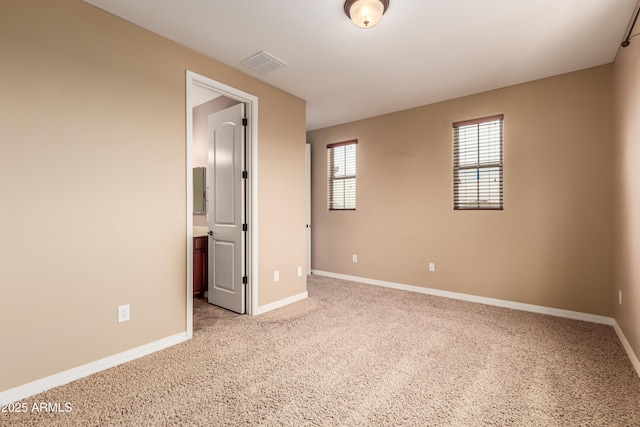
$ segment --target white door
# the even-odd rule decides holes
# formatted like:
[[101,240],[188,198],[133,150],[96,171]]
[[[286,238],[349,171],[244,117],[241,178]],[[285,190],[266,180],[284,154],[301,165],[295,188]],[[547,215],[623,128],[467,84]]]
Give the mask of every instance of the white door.
[[242,175],[245,170],[245,129],[243,125],[244,111],[244,104],[240,103],[225,110],[210,115],[208,120],[209,126],[208,157],[207,192],[209,237],[208,254],[208,301],[212,304],[243,314],[246,312],[245,299],[245,261],[246,233],[242,226],[246,224],[245,199],[245,180]]

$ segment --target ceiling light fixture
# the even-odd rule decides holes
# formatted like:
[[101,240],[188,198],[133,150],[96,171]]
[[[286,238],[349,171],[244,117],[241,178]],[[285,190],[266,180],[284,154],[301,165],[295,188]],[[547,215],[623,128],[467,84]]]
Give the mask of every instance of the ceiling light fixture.
[[344,10],[347,16],[351,19],[354,24],[360,28],[370,28],[374,26],[379,22],[389,6],[389,0],[346,0],[344,6]]

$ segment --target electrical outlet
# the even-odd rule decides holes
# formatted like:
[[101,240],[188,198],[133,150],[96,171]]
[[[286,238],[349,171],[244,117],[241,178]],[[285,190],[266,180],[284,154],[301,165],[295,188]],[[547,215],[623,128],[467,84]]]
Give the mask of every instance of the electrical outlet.
[[429,263],[428,268],[430,273],[431,272],[435,272],[435,263]]
[[126,305],[118,306],[117,312],[118,314],[118,323],[119,323],[130,320],[130,305],[128,304]]
[[280,279],[279,275],[279,271],[275,271],[274,274],[274,282],[278,282]]
[[302,277],[302,268],[303,267],[299,266],[297,268],[297,277]]
[[622,305],[622,292],[623,291],[619,290],[619,305]]
[[357,263],[358,262],[357,257],[358,256],[354,254],[353,256],[352,254],[352,261],[353,263]]

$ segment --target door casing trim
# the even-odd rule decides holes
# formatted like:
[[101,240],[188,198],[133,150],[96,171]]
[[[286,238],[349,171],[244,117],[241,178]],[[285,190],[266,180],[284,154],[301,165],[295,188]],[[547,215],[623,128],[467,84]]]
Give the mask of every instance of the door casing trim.
[[258,185],[258,97],[186,69],[186,199],[186,245],[187,251],[186,268],[186,333],[189,340],[193,335],[193,178],[192,174],[193,124],[192,106],[193,102],[193,85],[196,84],[208,88],[225,96],[242,102],[246,105],[245,112],[248,122],[246,137],[249,144],[246,154],[247,169],[249,173],[247,189],[248,246],[246,263],[248,280],[246,294],[248,300],[246,306],[247,314],[252,315],[258,314]]

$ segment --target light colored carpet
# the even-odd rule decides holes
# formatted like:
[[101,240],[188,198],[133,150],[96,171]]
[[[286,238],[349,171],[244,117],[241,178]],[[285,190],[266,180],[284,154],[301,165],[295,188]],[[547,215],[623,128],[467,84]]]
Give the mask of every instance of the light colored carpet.
[[313,276],[308,281],[309,299],[257,317],[244,316],[223,320],[195,332],[193,340],[35,396],[24,402],[72,402],[73,412],[64,414],[0,414],[1,425],[94,426],[131,425],[356,426],[375,425],[438,426],[640,426],[640,381],[611,327]]

